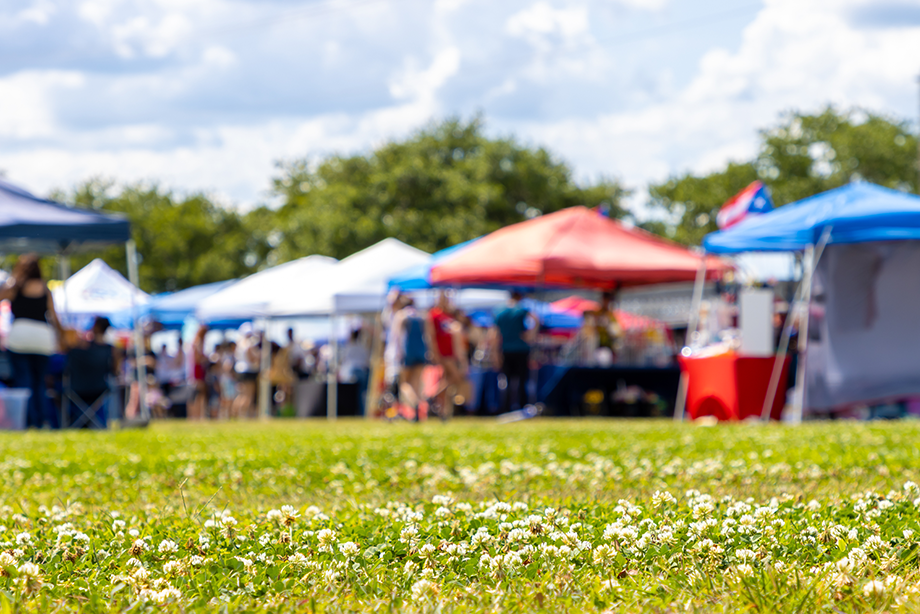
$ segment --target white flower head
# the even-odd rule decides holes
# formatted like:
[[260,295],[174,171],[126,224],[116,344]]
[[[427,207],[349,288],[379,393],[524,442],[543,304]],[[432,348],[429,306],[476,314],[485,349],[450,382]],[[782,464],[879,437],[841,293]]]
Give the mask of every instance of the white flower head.
[[178,552],[178,545],[174,541],[166,539],[160,542],[158,548],[158,552],[162,554],[173,553]]

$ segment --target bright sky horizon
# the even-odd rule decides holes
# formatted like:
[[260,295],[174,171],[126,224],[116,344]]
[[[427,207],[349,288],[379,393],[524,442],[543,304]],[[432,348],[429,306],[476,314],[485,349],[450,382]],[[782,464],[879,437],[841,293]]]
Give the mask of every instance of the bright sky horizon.
[[244,208],[267,202],[276,160],[367,152],[387,140],[404,138],[430,121],[483,114],[490,135],[513,135],[526,144],[544,146],[570,165],[580,182],[610,176],[639,192],[633,204],[639,208],[645,185],[685,172],[704,173],[755,154],[758,130],[777,124],[783,111],[816,112],[830,103],[841,109],[858,106],[916,124],[920,46],[920,0],[692,0],[230,0],[7,0],[0,9],[0,165],[7,179],[41,195],[97,176],[123,182],[149,181],[180,193],[204,191],[224,203]]

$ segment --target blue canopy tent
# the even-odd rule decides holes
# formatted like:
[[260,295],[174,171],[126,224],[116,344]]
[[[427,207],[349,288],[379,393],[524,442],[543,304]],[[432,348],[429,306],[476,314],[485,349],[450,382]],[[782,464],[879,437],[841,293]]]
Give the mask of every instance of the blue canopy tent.
[[920,197],[865,182],[856,182],[789,204],[764,214],[753,216],[728,229],[707,235],[702,242],[706,252],[717,254],[731,254],[754,251],[803,251],[809,246],[817,246],[825,229],[830,229],[826,241],[827,245],[910,239],[920,239]]
[[94,249],[108,244],[128,242],[131,238],[129,221],[123,217],[92,211],[72,208],[56,202],[39,198],[21,188],[0,179],[0,252],[30,252],[64,254],[79,250]]
[[800,364],[793,419],[800,419],[803,407],[828,411],[837,407],[920,395],[920,357],[915,350],[920,344],[920,328],[916,324],[916,307],[920,300],[920,197],[864,182],[857,182],[813,196],[746,220],[729,229],[708,235],[702,243],[707,252],[729,254],[745,251],[804,251],[805,263],[799,303],[803,318],[800,334]]
[[[147,317],[160,323],[166,330],[181,330],[187,318],[194,316],[196,308],[201,301],[236,282],[236,279],[194,286],[177,292],[165,293],[154,296],[143,312]],[[234,320],[226,322],[209,322],[209,328],[236,328],[245,320]]]
[[[75,252],[89,250],[111,244],[126,243],[129,277],[132,284],[138,286],[137,260],[136,247],[131,237],[129,221],[123,217],[94,211],[77,209],[49,200],[40,198],[19,187],[0,179],[0,252],[33,252],[58,255],[62,279],[69,277],[69,255]],[[135,324],[135,338],[136,356],[141,372],[139,379],[141,419],[146,420],[148,416],[145,403],[146,381],[143,364],[143,347],[142,336],[139,326]]]

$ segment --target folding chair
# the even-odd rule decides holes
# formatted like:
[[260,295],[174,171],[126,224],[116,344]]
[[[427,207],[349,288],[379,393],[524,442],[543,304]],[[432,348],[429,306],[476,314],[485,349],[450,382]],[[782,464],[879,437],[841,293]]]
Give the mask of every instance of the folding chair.
[[[101,429],[107,428],[107,419],[104,415],[112,395],[112,389],[110,384],[111,368],[111,347],[102,345],[89,345],[91,346],[74,348],[67,352],[63,375],[62,426],[66,427],[70,421],[72,405],[79,413],[69,426],[76,428],[87,427]],[[100,413],[104,414],[100,421]]]

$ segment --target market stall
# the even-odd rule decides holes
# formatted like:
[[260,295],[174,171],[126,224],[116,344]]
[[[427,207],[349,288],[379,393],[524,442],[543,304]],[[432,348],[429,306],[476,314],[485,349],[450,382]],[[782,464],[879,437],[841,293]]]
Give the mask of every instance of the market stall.
[[[800,421],[804,412],[824,412],[857,404],[868,404],[920,395],[920,359],[916,350],[920,343],[920,328],[916,324],[916,306],[920,301],[920,197],[860,181],[813,196],[743,222],[730,229],[707,236],[703,245],[709,253],[730,254],[746,251],[798,251],[804,254],[804,272],[797,303],[799,364],[796,389],[790,415],[792,421]],[[780,370],[779,358],[773,374]]]
[[[59,259],[61,280],[66,280],[70,275],[70,254],[125,242],[129,278],[132,285],[138,289],[138,261],[135,242],[131,239],[130,225],[127,219],[118,215],[73,208],[54,201],[40,198],[19,187],[0,179],[0,251],[11,253],[35,252],[54,255]],[[139,405],[138,420],[143,424],[150,418],[146,405],[146,378],[142,359],[143,351],[142,332],[136,321],[134,330],[135,354],[139,367]]]
[[[694,280],[700,272],[703,258],[685,248],[635,228],[630,228],[584,207],[573,207],[495,231],[433,266],[429,275],[433,285],[468,287],[502,287],[534,290],[577,289],[612,292],[625,287]],[[539,397],[547,400],[550,411],[559,414],[577,413],[586,398],[599,396],[600,413],[610,410],[622,395],[642,394],[655,387],[667,392],[662,413],[669,413],[674,404],[679,373],[675,367],[664,364],[627,364],[632,348],[621,344],[612,349],[597,348],[580,363],[567,365],[561,373],[555,372],[538,383]],[[730,266],[716,258],[708,258],[705,277],[712,279],[720,277]],[[578,380],[579,368],[584,370],[582,383],[574,383],[566,393],[554,395],[553,388],[565,381]]]

